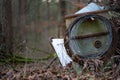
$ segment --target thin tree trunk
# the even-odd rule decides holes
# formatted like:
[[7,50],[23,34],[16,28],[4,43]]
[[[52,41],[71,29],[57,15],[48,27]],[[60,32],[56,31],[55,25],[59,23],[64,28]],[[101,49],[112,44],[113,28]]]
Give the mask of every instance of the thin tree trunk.
[[[24,27],[26,24],[26,1],[28,0],[19,0],[19,26],[21,27],[20,30],[20,36],[22,39],[26,39],[25,35],[26,33],[26,29],[25,31]],[[23,35],[24,35],[24,36],[23,37]]]
[[60,0],[60,10],[61,16],[60,14],[61,21],[60,19],[60,24],[59,29],[60,27],[59,36],[64,36],[65,34],[66,28],[65,23],[65,19],[64,18],[66,14],[66,2],[64,0]]
[[13,32],[12,19],[12,7],[11,2],[13,1],[9,0],[4,0],[3,3],[3,10],[2,14],[3,18],[2,16],[3,20],[3,24],[5,35],[4,34],[5,38],[6,50],[6,52],[12,54],[13,50]]
[[47,1],[47,18],[49,21],[50,16],[50,12],[49,5],[50,7],[48,0]]

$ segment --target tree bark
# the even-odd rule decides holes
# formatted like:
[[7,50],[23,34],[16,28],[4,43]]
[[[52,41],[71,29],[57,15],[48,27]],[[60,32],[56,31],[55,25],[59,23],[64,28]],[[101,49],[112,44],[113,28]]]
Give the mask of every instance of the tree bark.
[[60,24],[59,29],[60,27],[59,36],[64,36],[66,32],[65,33],[66,29],[65,22],[66,8],[66,2],[64,0],[60,0],[60,12],[61,16],[60,14],[61,21],[60,19]]
[[[25,34],[26,36],[26,29],[24,27],[26,24],[26,12],[27,14],[26,10],[26,6],[27,0],[19,0],[19,24],[18,24],[20,27],[20,32],[19,30],[20,34],[20,38],[25,39],[26,39]],[[24,35],[24,36],[23,37],[23,35]]]
[[13,32],[12,19],[12,4],[11,6],[12,1],[10,0],[4,0],[3,3],[3,7],[2,16],[3,24],[2,22],[3,26],[5,35],[4,34],[5,38],[6,50],[6,52],[12,54],[13,50]]
[[26,24],[26,0],[19,0],[19,11],[20,21],[20,25],[23,26]]

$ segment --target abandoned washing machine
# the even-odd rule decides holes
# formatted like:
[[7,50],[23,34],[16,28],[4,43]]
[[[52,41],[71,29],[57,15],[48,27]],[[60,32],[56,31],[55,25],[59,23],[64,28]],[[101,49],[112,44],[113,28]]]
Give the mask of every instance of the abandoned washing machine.
[[116,37],[117,35],[116,33],[115,26],[108,18],[108,16],[104,17],[106,14],[103,15],[103,13],[106,13],[109,11],[105,10],[103,11],[101,11],[89,12],[85,14],[75,14],[67,16],[66,17],[66,21],[67,29],[68,27],[67,33],[65,37],[65,46],[69,56],[76,62],[80,64],[84,64],[79,62],[82,62],[82,60],[89,59],[97,59],[105,61],[106,60],[110,58],[108,57],[111,57],[114,52],[115,54],[117,41]]

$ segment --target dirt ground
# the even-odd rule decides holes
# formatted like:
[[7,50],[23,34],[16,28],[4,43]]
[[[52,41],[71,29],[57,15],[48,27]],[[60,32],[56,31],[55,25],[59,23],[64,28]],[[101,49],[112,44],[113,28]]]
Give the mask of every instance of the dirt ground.
[[[28,62],[24,63],[17,64],[13,63],[5,64],[2,63],[0,66],[0,80],[113,80],[111,76],[108,78],[103,77],[95,78],[95,76],[93,75],[88,74],[90,73],[83,74],[85,75],[81,74],[77,74],[73,68],[74,67],[69,67],[71,66],[64,68],[58,63],[60,62],[57,62],[52,65],[48,68],[46,68],[48,64],[49,60],[48,62],[40,62],[26,63]],[[120,78],[119,78],[115,80],[120,80]]]

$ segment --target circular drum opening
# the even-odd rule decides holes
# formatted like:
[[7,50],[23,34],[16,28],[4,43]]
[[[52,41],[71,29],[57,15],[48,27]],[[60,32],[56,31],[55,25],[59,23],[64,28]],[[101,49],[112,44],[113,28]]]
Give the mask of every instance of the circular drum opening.
[[97,15],[84,15],[86,16],[82,16],[73,21],[73,22],[70,26],[68,33],[68,45],[70,49],[73,54],[76,54],[82,57],[87,58],[96,58],[100,57],[105,54],[106,54],[110,47],[112,43],[113,36],[112,35],[112,28],[111,24],[108,19],[107,19],[104,17]]

